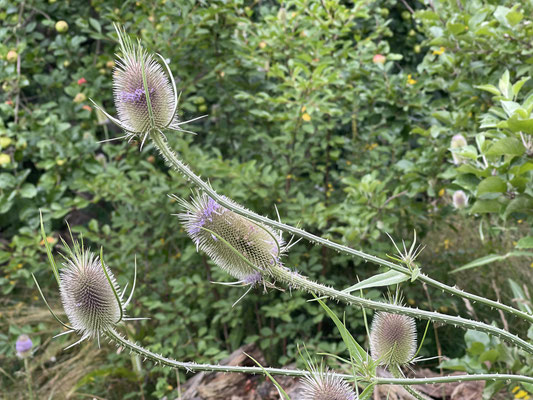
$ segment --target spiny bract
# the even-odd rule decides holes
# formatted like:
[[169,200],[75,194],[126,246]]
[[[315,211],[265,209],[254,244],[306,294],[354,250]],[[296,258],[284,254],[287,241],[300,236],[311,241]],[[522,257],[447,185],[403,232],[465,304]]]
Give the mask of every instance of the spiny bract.
[[411,362],[415,354],[417,341],[416,326],[414,319],[405,315],[393,314],[385,312],[377,312],[374,317],[370,334],[370,343],[372,358],[379,361],[380,365],[402,365]]
[[[285,249],[280,235],[269,228],[254,222],[222,206],[206,194],[197,194],[190,203],[182,199],[178,199],[185,211],[178,215],[191,239],[196,243],[198,249],[203,251],[220,267],[231,275],[245,283],[254,284],[260,281],[262,272],[268,273],[268,269],[276,265],[281,265],[280,257]],[[243,257],[257,268],[256,270],[246,262]]]
[[357,398],[356,394],[347,382],[340,377],[333,375],[326,367],[325,371],[321,366],[316,369],[313,369],[310,375],[301,378],[303,385],[303,400],[356,400]]
[[69,251],[69,257],[65,257],[66,261],[60,272],[60,294],[65,312],[73,328],[84,337],[97,337],[120,320],[122,303],[118,301],[111,285],[112,284],[118,293],[118,286],[112,273],[109,268],[105,266],[109,279],[105,275],[100,258],[89,251],[76,249],[75,251]]

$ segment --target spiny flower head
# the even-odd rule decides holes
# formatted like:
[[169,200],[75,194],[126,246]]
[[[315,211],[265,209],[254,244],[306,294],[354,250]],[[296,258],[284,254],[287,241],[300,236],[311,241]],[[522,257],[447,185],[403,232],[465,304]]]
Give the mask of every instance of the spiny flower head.
[[380,365],[403,365],[411,362],[415,354],[417,341],[416,326],[414,319],[408,316],[383,312],[377,312],[374,317],[370,334],[370,343],[372,359],[379,361]]
[[452,197],[453,199],[453,204],[456,209],[460,209],[465,208],[468,204],[468,198],[464,191],[460,190],[459,190],[455,192],[454,193]]
[[[460,134],[457,134],[452,137],[451,143],[450,145],[451,149],[456,149],[461,148],[467,146],[467,142],[464,136]],[[458,165],[465,162],[466,160],[465,158],[454,152],[452,152],[452,156],[454,164]]]
[[172,84],[160,63],[138,43],[134,44],[127,35],[116,26],[122,53],[118,58],[113,77],[113,87],[115,104],[119,119],[126,131],[132,134],[144,134],[153,128],[160,129],[177,127],[178,122],[175,114],[177,98]]
[[320,366],[311,368],[311,374],[301,378],[303,385],[303,395],[302,400],[357,400],[357,395],[348,383],[343,379],[333,374],[326,366],[325,370],[321,364]]
[[64,309],[73,329],[85,337],[97,337],[120,321],[124,305],[121,300],[117,298],[118,286],[112,273],[108,267],[102,265],[102,261],[92,253],[79,248],[76,242],[73,251],[67,246],[68,256],[65,256],[65,262],[60,272],[60,294]]
[[[231,275],[247,284],[252,285],[261,281],[263,272],[268,273],[268,269],[276,265],[281,265],[280,258],[285,248],[280,234],[263,225],[254,222],[222,206],[206,194],[202,193],[193,197],[190,202],[177,198],[185,212],[178,214],[188,234],[200,250],[204,251],[216,264]],[[250,263],[257,268],[251,267]],[[243,258],[249,261],[248,264]]]

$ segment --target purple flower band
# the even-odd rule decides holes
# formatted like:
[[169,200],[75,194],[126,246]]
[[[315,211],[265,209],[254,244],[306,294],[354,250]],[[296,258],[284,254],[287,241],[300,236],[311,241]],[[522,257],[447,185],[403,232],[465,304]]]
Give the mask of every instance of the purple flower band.
[[[144,102],[146,97],[145,94],[145,90],[141,88],[137,88],[134,92],[130,92],[124,91],[119,92],[118,97],[119,101],[125,103],[136,103],[141,101]],[[154,88],[150,88],[152,89],[148,89],[151,97],[155,91]]]

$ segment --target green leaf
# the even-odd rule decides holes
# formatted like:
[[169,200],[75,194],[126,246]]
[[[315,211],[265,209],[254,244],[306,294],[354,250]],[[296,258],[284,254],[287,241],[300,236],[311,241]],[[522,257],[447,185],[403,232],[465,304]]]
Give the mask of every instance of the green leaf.
[[483,213],[494,213],[499,212],[499,211],[501,207],[500,203],[496,200],[477,200],[472,207],[470,211],[470,214]]
[[281,395],[287,400],[291,400],[290,398],[281,386],[269,372],[256,360],[250,355],[246,353],[243,353],[258,365],[268,377],[276,387]]
[[439,364],[439,368],[443,368],[456,371],[466,371],[466,367],[464,362],[460,359],[449,359],[451,360],[446,360],[442,362]]
[[495,176],[491,176],[481,181],[477,188],[477,196],[481,196],[482,194],[489,193],[503,193],[506,191],[507,187],[506,183],[500,178]]
[[1,173],[0,176],[0,190],[5,189],[9,189],[15,186],[16,184],[16,180],[14,176],[10,174],[6,173]]
[[510,25],[513,26],[517,25],[523,18],[523,14],[519,12],[515,11],[511,11],[507,13],[506,18]]
[[92,27],[99,33],[101,33],[101,26],[98,20],[97,20],[93,18],[89,18],[89,22]]
[[500,261],[506,257],[503,257],[503,256],[495,254],[491,254],[477,259],[458,268],[451,271],[450,273],[454,273],[465,270],[473,268],[491,263],[498,261]]
[[383,273],[375,275],[356,284],[348,288],[343,290],[343,292],[351,293],[352,292],[358,290],[366,289],[372,287],[377,287],[388,286],[406,281],[410,278],[409,275],[396,271],[390,269],[390,271]]
[[528,134],[533,134],[533,118],[525,119],[520,119],[518,115],[512,115],[507,121],[508,128],[514,132],[524,132]]
[[485,177],[489,175],[490,175],[490,171],[486,170],[482,170],[473,166],[474,165],[468,164],[461,164],[457,169],[456,167],[456,171],[467,174],[468,173],[474,174],[475,175],[479,177]]
[[499,356],[499,354],[498,350],[494,349],[489,349],[481,354],[479,358],[479,362],[484,363],[482,362],[488,361],[492,363],[493,363],[498,360]]
[[484,85],[474,86],[475,88],[483,90],[491,93],[497,96],[500,96],[501,94],[501,93],[498,88],[497,88],[493,85],[488,84]]
[[372,384],[368,385],[359,395],[359,400],[365,400],[370,399],[371,395],[372,396],[375,385],[373,382]]
[[519,240],[515,247],[519,249],[528,249],[533,248],[533,236],[526,236],[528,237],[524,237]]
[[322,307],[333,321],[337,327],[348,350],[352,359],[361,364],[365,362],[369,359],[368,353],[360,346],[336,315],[323,301],[314,296]]
[[471,262],[451,271],[450,273],[453,273],[473,268],[495,262],[504,260],[510,257],[533,257],[533,252],[517,251],[512,251],[504,255],[491,254],[477,259]]
[[526,296],[521,286],[513,280],[509,278],[508,281],[510,285],[511,289],[513,293],[514,300],[517,304],[519,309],[523,311],[531,314],[532,312],[531,308],[529,305],[529,300]]
[[464,337],[466,345],[470,347],[471,346],[475,343],[480,343],[485,347],[490,345],[490,337],[486,333],[478,331],[472,329],[468,329],[465,334]]
[[508,117],[511,117],[518,108],[520,108],[520,104],[517,103],[513,101],[506,100],[502,100],[501,103],[502,107],[506,113]]
[[29,183],[24,183],[21,188],[19,192],[22,198],[31,198],[35,197],[37,193],[37,189],[34,185]]
[[[500,91],[503,95],[505,97],[509,99],[512,97],[509,88],[509,72],[507,69],[502,76],[499,81],[498,88],[499,86]],[[498,9],[503,8],[505,7],[498,7]]]
[[486,153],[486,155],[491,156],[502,156],[500,155],[521,156],[525,150],[523,144],[517,139],[513,137],[507,137],[499,140],[493,143]]
[[523,78],[514,84],[513,83],[512,90],[513,94],[515,98],[516,98],[522,87],[530,78],[531,77],[523,77]]
[[457,35],[465,31],[466,27],[464,24],[458,23],[449,23],[447,24],[447,28],[453,35]]
[[514,212],[521,212],[529,214],[533,214],[533,199],[526,195],[520,195],[509,202],[505,211],[504,217],[506,217]]

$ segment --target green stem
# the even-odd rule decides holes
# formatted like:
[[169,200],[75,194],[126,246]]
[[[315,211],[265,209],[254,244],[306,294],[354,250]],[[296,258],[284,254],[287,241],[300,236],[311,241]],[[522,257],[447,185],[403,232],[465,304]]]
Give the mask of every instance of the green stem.
[[[371,255],[340,245],[293,227],[274,221],[245,209],[234,204],[218,194],[206,183],[186,166],[181,161],[169,147],[164,137],[160,132],[152,131],[151,136],[155,144],[169,164],[179,171],[189,180],[202,189],[220,204],[236,213],[261,223],[284,230],[307,239],[313,242],[320,243],[328,247],[364,258],[390,268],[411,275],[409,269]],[[339,300],[378,310],[401,313],[417,318],[422,318],[447,323],[490,333],[507,340],[523,348],[533,354],[533,345],[514,335],[502,329],[479,322],[457,317],[421,310],[398,306],[394,306],[369,300],[359,298],[337,290],[324,286],[301,277],[303,279],[300,283],[304,289],[317,293],[321,293]],[[496,302],[455,289],[422,275],[418,278],[431,285],[450,292],[460,292],[462,297],[481,299],[476,300],[489,305]],[[499,308],[509,308],[514,314],[519,313],[533,319],[533,317],[498,302]],[[289,284],[294,281],[295,276],[276,277]],[[290,274],[290,272],[278,269],[286,274]]]
[[293,287],[319,295],[326,296],[349,304],[353,304],[365,308],[392,313],[407,315],[414,318],[419,318],[448,324],[491,334],[522,348],[533,355],[533,344],[529,343],[517,336],[512,334],[505,330],[491,325],[457,316],[453,316],[430,311],[406,307],[394,304],[380,302],[354,296],[348,293],[311,281],[307,278],[299,274],[278,266],[270,269],[268,272],[277,280],[283,282],[287,285]]
[[[182,362],[174,360],[152,352],[127,339],[114,330],[110,329],[104,333],[108,338],[117,344],[143,357],[161,365],[177,369],[183,369],[189,372],[196,372],[200,371],[213,372],[241,373],[258,374],[264,375],[267,372],[273,375],[277,375],[301,377],[310,375],[310,371],[275,368],[248,367],[205,364],[199,364],[192,362]],[[533,383],[533,377],[522,376],[522,375],[481,374],[473,375],[459,375],[439,377],[407,379],[409,378],[403,378],[357,377],[358,381],[379,384],[412,385],[417,384],[427,384],[451,382],[479,381],[477,380],[491,381],[502,380],[520,382]],[[346,379],[353,379],[353,375],[336,373],[333,375]]]
[[31,373],[28,362],[28,358],[24,358],[24,363],[26,375],[27,384],[28,388],[28,394],[29,400],[33,400],[32,380]]
[[[169,146],[162,133],[157,131],[152,131],[150,136],[162,155],[167,161],[169,165],[181,173],[189,180],[207,193],[218,203],[236,213],[255,221],[303,238],[313,243],[317,243],[329,248],[376,263],[407,275],[412,276],[412,272],[406,267],[364,252],[356,250],[309,233],[301,229],[275,221],[238,206],[234,204],[218,194],[209,184],[205,182],[180,160]],[[473,302],[478,302],[486,305],[509,313],[533,323],[533,314],[529,314],[504,304],[473,294],[463,291],[457,288],[446,285],[423,274],[420,274],[417,279],[429,285],[454,295],[471,300]]]
[[[316,283],[297,273],[291,271],[278,265],[273,266],[262,274],[273,277],[277,280],[283,282],[290,287],[294,287],[312,293],[336,299],[344,302],[348,304],[354,304],[375,310],[408,315],[414,318],[422,318],[431,321],[437,321],[486,332],[492,334],[509,341],[523,348],[533,354],[533,345],[510,333],[502,329],[476,321],[423,310],[410,308],[388,303],[382,303],[358,297],[342,291]],[[252,268],[258,270],[256,266],[218,234],[205,228],[202,228],[216,237],[223,242],[245,262]]]

